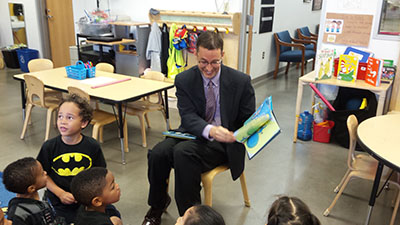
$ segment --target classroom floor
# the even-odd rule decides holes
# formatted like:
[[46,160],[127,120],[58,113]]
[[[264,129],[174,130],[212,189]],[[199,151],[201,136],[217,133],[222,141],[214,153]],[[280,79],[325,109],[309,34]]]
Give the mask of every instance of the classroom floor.
[[[266,96],[272,95],[274,111],[283,132],[251,161],[246,160],[246,171],[247,185],[251,202],[251,208],[244,207],[239,180],[233,182],[228,172],[218,175],[214,181],[213,192],[213,207],[222,214],[228,225],[265,225],[268,210],[277,195],[283,194],[299,197],[308,204],[311,209],[324,225],[337,225],[364,224],[367,213],[369,195],[372,187],[372,182],[359,179],[351,181],[328,218],[321,215],[335,197],[333,190],[340,181],[346,170],[347,149],[334,144],[326,144],[310,141],[293,143],[292,140],[298,77],[299,71],[293,67],[286,78],[282,71],[276,80],[270,79],[263,80],[254,84],[258,106]],[[123,217],[124,224],[139,225],[148,209],[147,202],[148,189],[147,172],[147,162],[146,158],[147,150],[163,139],[161,132],[165,130],[165,123],[160,112],[149,113],[151,127],[147,132],[148,148],[142,148],[139,122],[137,118],[132,116],[128,116],[129,132],[129,144],[130,152],[126,154],[127,164],[121,165],[120,143],[116,125],[110,125],[104,129],[104,141],[102,148],[109,168],[113,173],[122,191],[121,199],[116,205]],[[46,110],[34,107],[32,115],[32,125],[29,126],[24,140],[19,139],[22,128],[22,115],[20,93],[20,84],[11,76],[22,72],[14,69],[0,70],[0,144],[0,172],[8,163],[25,156],[36,157],[44,139]],[[392,212],[391,201],[394,197],[394,189],[386,191],[378,198],[372,215],[371,224],[389,224]],[[162,225],[174,225],[178,216],[174,200],[162,218]],[[311,89],[305,87],[302,111],[309,108]],[[179,126],[179,117],[177,109],[170,109],[172,128]],[[50,137],[58,135],[56,128],[52,127]],[[172,181],[168,192],[173,196],[174,185]],[[91,126],[83,132],[91,136]],[[111,107],[106,105],[101,107],[111,111]],[[310,63],[307,67],[307,73],[312,69]],[[400,215],[396,219],[396,224],[400,224]]]

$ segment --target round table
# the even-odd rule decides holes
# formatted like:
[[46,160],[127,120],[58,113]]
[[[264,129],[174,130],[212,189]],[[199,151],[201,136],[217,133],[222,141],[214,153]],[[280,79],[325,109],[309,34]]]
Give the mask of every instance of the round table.
[[384,165],[389,167],[399,172],[400,172],[400,114],[393,114],[389,115],[379,116],[370,118],[360,123],[357,129],[357,135],[358,141],[362,148],[379,162],[369,202],[369,207],[367,219],[365,223],[367,225],[369,222],[373,206],[374,206],[376,195],[379,185]]

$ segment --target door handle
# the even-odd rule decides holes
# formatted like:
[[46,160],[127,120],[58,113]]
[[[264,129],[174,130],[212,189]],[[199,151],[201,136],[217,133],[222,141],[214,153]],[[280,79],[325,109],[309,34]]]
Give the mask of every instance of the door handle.
[[53,18],[53,16],[49,15],[45,16],[49,19]]

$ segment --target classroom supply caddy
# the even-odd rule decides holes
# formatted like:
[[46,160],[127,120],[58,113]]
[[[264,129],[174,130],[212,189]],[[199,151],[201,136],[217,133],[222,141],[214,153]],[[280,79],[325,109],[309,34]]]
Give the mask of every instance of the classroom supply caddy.
[[91,78],[95,77],[95,67],[91,66],[89,66],[81,61],[79,61],[75,64],[77,65],[66,66],[65,68],[66,68],[67,77],[74,79],[82,80],[87,78]]
[[329,143],[330,141],[331,131],[335,124],[333,121],[328,120],[321,123],[316,124],[318,123],[313,122],[313,141],[325,143]]

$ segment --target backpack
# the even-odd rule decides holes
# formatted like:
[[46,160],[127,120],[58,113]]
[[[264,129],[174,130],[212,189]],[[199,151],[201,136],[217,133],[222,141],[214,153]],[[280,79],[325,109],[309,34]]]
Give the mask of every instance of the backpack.
[[188,51],[189,52],[193,54],[195,53],[196,47],[198,36],[199,35],[195,32],[190,32],[188,35],[188,39],[189,45],[187,49]]
[[172,43],[174,47],[178,50],[182,50],[187,48],[188,46],[187,42],[186,40],[188,36],[188,32],[185,25],[183,25],[182,28],[177,29],[174,34],[174,37]]

